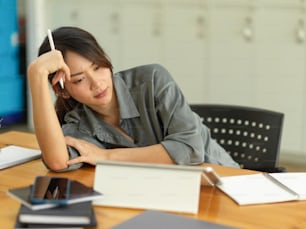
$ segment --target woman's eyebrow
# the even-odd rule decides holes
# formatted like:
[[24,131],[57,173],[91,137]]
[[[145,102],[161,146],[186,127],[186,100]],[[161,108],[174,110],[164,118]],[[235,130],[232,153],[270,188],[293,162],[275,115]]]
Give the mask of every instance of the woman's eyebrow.
[[77,76],[83,74],[83,72],[76,72],[78,73],[74,73],[69,76],[71,77]]
[[[72,77],[80,75],[84,73],[84,71],[80,72],[79,72],[71,74],[70,77]],[[91,67],[95,65],[93,62],[90,66]]]

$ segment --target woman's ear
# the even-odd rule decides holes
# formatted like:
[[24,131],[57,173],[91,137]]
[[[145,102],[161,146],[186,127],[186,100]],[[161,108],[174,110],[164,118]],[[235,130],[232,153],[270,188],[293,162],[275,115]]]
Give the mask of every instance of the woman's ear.
[[60,93],[62,93],[59,95],[65,99],[69,99],[70,98],[70,94],[64,89],[62,89]]
[[56,95],[61,97],[65,99],[69,99],[70,97],[70,96],[67,90],[65,89],[60,88],[59,84],[55,84],[57,85],[53,85],[53,89]]

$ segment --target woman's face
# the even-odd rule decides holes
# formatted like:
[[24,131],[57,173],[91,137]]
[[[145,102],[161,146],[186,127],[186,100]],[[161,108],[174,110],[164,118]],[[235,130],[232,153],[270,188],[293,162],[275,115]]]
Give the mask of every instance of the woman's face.
[[79,102],[84,104],[96,111],[98,111],[106,107],[111,104],[113,93],[113,87],[112,74],[109,68],[101,67],[93,63],[87,59],[73,52],[69,51],[66,54],[65,61],[70,69],[71,77],[71,81],[65,81],[65,89],[68,91],[69,95]]

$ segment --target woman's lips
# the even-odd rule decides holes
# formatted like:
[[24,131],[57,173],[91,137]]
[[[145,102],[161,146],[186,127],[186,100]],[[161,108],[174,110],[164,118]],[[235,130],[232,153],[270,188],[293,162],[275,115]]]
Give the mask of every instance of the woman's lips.
[[93,97],[97,98],[102,98],[106,96],[107,94],[107,87],[106,89],[100,92]]

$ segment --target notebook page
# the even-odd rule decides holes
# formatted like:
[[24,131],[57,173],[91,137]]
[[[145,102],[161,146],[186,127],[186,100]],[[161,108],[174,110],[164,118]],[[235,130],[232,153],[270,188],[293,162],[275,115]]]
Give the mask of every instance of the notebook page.
[[218,185],[219,190],[220,189],[234,200],[240,205],[259,204],[279,202],[288,201],[297,199],[297,197],[276,184],[266,177],[261,173],[257,174],[245,175],[230,176],[221,178],[222,184]]
[[272,176],[279,181],[285,185],[298,194],[299,194],[299,199],[302,200],[306,200],[306,172],[288,172],[284,173],[271,173],[270,176]]

